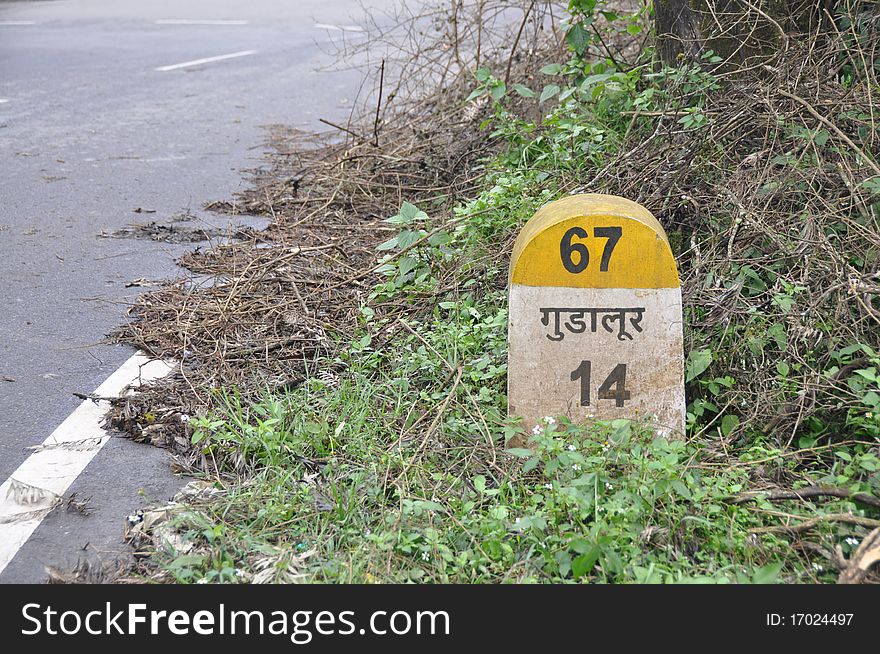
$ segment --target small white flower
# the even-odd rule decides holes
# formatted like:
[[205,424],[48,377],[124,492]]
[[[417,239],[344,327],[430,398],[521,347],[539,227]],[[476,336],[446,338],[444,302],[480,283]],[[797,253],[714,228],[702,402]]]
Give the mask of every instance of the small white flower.
[[422,552],[421,556],[422,560],[426,562],[429,561],[430,557],[428,553],[429,552]]
[[207,578],[205,577],[201,578],[195,583],[200,584],[205,584],[209,583]]
[[186,423],[190,420],[190,416],[186,414],[180,414],[180,420],[181,422]]
[[543,427],[539,425],[534,425],[536,426],[532,429],[532,433],[535,435],[539,435],[544,432],[543,431]]
[[551,416],[546,416],[542,419],[546,424],[551,426],[556,424],[556,419]]
[[552,484],[550,483],[545,483],[544,486],[545,489],[552,490]]
[[572,469],[577,472],[581,470],[581,466],[578,464],[576,463],[572,465]]
[[614,488],[612,484],[608,482],[606,482],[605,485],[606,489],[609,490],[613,490],[613,488]]
[[823,571],[823,567],[817,563],[813,561],[812,565],[813,569],[817,571],[817,572],[821,572]]
[[575,445],[571,444],[570,443],[567,447],[567,450],[570,451],[575,451],[576,449]]
[[246,574],[243,570],[238,569],[234,569],[234,574],[239,578],[243,578],[247,575]]
[[860,542],[858,538],[852,537],[846,537],[845,542],[851,546],[857,546]]

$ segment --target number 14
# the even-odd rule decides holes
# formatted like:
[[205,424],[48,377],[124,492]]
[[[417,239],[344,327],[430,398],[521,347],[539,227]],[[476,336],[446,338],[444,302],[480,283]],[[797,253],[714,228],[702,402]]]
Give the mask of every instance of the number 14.
[[[631,394],[625,387],[627,364],[619,363],[615,367],[598,389],[598,399],[614,399],[617,407],[623,407],[625,401],[630,400]],[[570,375],[571,381],[580,380],[580,406],[587,406],[591,405],[591,361],[583,360],[577,368]]]

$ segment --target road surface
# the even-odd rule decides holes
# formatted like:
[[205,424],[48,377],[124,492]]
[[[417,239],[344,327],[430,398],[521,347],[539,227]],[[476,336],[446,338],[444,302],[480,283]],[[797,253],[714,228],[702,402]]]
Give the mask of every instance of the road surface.
[[[357,38],[361,3],[354,0],[234,1],[59,0],[46,2],[0,2],[0,481],[8,480],[32,453],[27,448],[43,442],[81,403],[72,393],[93,391],[133,354],[133,349],[100,344],[105,335],[124,321],[126,305],[145,289],[125,285],[136,280],[158,280],[179,274],[174,262],[187,247],[149,241],[98,237],[138,222],[165,222],[186,211],[198,217],[187,226],[223,226],[241,223],[200,211],[204,202],[228,198],[245,184],[241,170],[260,166],[267,125],[282,124],[318,129],[318,118],[345,120],[359,88],[360,75],[352,71],[327,72],[332,40]],[[65,497],[89,498],[89,516],[59,507],[45,517],[24,545],[4,564],[0,555],[0,583],[42,583],[46,566],[70,568],[83,556],[110,562],[124,547],[121,537],[125,517],[146,503],[166,501],[186,480],[173,476],[165,452],[113,437],[73,482]]]

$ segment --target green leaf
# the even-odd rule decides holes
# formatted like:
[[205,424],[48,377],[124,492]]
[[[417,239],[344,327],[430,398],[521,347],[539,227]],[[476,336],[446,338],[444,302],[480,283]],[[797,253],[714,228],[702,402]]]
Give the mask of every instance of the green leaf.
[[559,96],[559,101],[561,102],[565,100],[572,95],[577,91],[577,87],[568,87],[562,91]]
[[877,471],[880,466],[880,462],[877,458],[870,455],[865,455],[859,459],[859,466],[866,471],[873,472]]
[[531,450],[524,448],[511,448],[504,451],[509,454],[517,457],[524,458],[533,456],[534,452]]
[[575,558],[572,562],[572,573],[576,580],[589,573],[593,568],[599,557],[600,553],[600,549],[598,545],[594,545],[591,550]]
[[419,210],[416,206],[408,202],[404,201],[398,213],[386,219],[386,222],[398,225],[410,225],[419,221],[424,221],[428,219],[428,215],[423,211]]
[[880,195],[880,176],[876,176],[871,178],[866,179],[859,184],[867,189],[871,193]]
[[767,334],[772,338],[773,338],[777,346],[781,350],[785,350],[788,343],[788,339],[786,334],[784,325],[781,323],[775,323],[768,328],[767,329]]
[[513,90],[519,95],[526,98],[531,98],[535,97],[535,92],[526,86],[522,84],[515,84]]
[[877,369],[873,367],[868,367],[870,368],[855,370],[854,374],[874,382],[878,381],[876,370]]
[[559,574],[565,578],[571,570],[571,558],[568,552],[563,550],[563,551],[557,553],[555,557],[557,561]]
[[552,84],[544,87],[544,88],[539,98],[539,102],[542,103],[555,96],[560,92],[560,86]]
[[590,34],[584,27],[582,23],[577,23],[571,27],[566,36],[566,41],[573,51],[579,56],[583,56],[590,42]]
[[376,246],[376,250],[382,251],[391,250],[397,247],[399,238],[398,236],[395,236]]
[[845,357],[863,349],[863,344],[853,344],[842,348],[834,354]]
[[775,582],[783,566],[783,562],[776,562],[760,568],[756,570],[752,578],[752,582],[755,584],[769,584]]
[[562,72],[562,68],[561,64],[557,63],[552,63],[542,67],[539,72],[546,75],[557,75]]
[[406,248],[412,245],[420,239],[422,235],[422,232],[404,230],[397,237],[398,241],[397,245],[402,249]]
[[575,479],[570,482],[571,486],[575,487],[588,486],[592,487],[595,485],[596,475],[595,471],[590,473],[586,473]]
[[493,85],[490,92],[492,97],[495,101],[499,101],[503,97],[506,92],[506,86],[502,81],[497,84]]
[[580,83],[580,88],[585,91],[592,86],[605,82],[615,77],[616,73],[601,73],[597,74],[594,74],[587,77]]
[[569,548],[573,551],[579,554],[584,554],[589,552],[593,546],[590,542],[582,538],[576,538],[569,544]]
[[484,67],[476,70],[474,74],[478,82],[485,83],[491,76],[491,69]]
[[446,512],[446,507],[436,502],[427,500],[418,500],[413,503],[414,506],[424,510],[431,510],[441,512]]
[[569,5],[569,11],[573,14],[580,14],[588,18],[591,16],[599,0],[570,0]]
[[205,555],[183,555],[174,559],[169,566],[175,568],[194,566],[199,566],[203,564],[205,560]]
[[740,419],[737,415],[733,414],[727,414],[722,418],[721,425],[721,431],[724,436],[728,436],[740,423]]
[[536,468],[540,461],[539,457],[533,457],[523,465],[522,472],[526,473]]
[[398,265],[399,275],[405,275],[413,270],[418,266],[419,260],[414,257],[402,257]]
[[313,422],[307,422],[304,426],[305,432],[315,435],[319,435],[323,433],[323,428],[321,424]]
[[452,236],[446,232],[439,232],[431,235],[428,239],[428,244],[432,246],[439,246],[444,245],[448,243],[452,240]]
[[671,481],[671,486],[674,491],[680,496],[686,499],[690,499],[692,495],[689,488],[680,480],[675,479]]
[[688,383],[706,371],[711,364],[713,359],[711,349],[704,349],[702,350],[692,350],[688,355],[686,366],[686,383]]
[[811,448],[815,446],[817,442],[817,438],[813,436],[801,436],[798,441],[798,447],[802,449],[806,449]]

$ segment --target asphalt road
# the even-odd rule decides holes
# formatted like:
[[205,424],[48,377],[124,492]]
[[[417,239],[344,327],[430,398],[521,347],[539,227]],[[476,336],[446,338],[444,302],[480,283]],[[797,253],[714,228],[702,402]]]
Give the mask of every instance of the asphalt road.
[[[175,261],[185,247],[142,240],[102,238],[98,235],[152,220],[163,222],[187,210],[198,218],[188,226],[238,224],[200,210],[205,201],[228,198],[246,183],[240,171],[260,165],[268,124],[318,128],[317,119],[344,120],[360,84],[358,72],[328,72],[330,41],[361,36],[356,31],[315,25],[358,26],[362,11],[357,0],[235,1],[56,0],[48,2],[0,2],[0,481],[7,479],[30,453],[26,448],[42,442],[80,402],[72,393],[92,391],[134,352],[127,348],[99,344],[103,337],[124,320],[126,304],[144,289],[125,285],[138,279],[157,280],[178,275]],[[59,508],[50,514],[0,575],[0,583],[43,582],[45,566],[70,567],[83,556],[110,560],[125,547],[120,538],[125,517],[146,502],[167,500],[186,480],[172,476],[165,452],[113,437],[68,490],[90,500],[89,516]],[[176,65],[231,54],[236,56],[193,65]],[[139,207],[156,213],[134,213]]]

